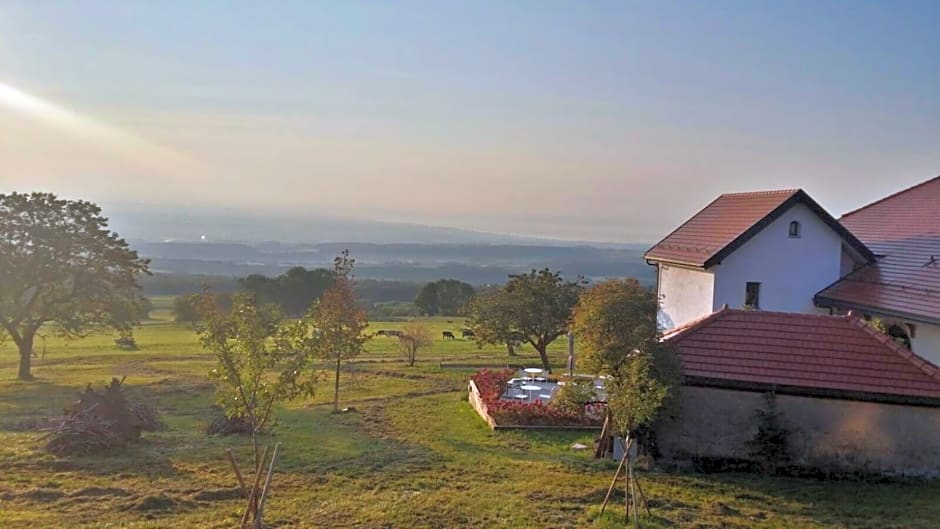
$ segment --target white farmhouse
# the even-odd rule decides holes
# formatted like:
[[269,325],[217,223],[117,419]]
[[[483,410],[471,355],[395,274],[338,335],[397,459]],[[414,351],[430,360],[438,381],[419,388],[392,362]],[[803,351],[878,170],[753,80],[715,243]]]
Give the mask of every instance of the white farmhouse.
[[908,343],[913,351],[936,363],[940,363],[940,176],[835,219],[802,190],[723,194],[650,249],[644,257],[658,269],[659,323],[666,331],[719,311],[723,306],[790,313],[842,314],[851,310],[866,317],[877,317],[889,327],[889,333]]

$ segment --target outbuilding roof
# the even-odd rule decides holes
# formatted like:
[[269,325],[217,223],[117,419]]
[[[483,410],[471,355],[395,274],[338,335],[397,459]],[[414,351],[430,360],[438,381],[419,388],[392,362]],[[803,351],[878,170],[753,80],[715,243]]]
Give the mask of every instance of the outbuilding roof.
[[843,215],[840,221],[878,255],[877,262],[856,271],[817,294],[816,301],[817,305],[859,309],[930,323],[940,323],[940,176]]
[[847,230],[806,193],[799,189],[723,194],[704,208],[646,252],[645,257],[648,261],[657,261],[706,268],[719,263],[728,255],[797,203],[805,204],[867,260],[873,260],[874,256],[865,245]]
[[663,339],[677,346],[687,381],[722,386],[781,391],[864,400],[899,400],[940,406],[940,369],[871,327],[854,315],[834,316],[725,309],[721,310],[669,332]]

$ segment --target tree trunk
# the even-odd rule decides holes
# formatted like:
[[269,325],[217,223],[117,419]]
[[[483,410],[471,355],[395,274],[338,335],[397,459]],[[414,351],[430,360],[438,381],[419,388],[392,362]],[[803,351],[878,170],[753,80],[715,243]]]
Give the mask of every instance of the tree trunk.
[[508,356],[516,356],[516,354],[514,346],[512,342],[507,340],[506,344],[507,348]]
[[26,333],[18,340],[14,340],[18,348],[20,355],[20,359],[18,373],[18,379],[23,380],[33,380],[31,373],[31,359],[33,348],[34,334],[30,333]]
[[336,360],[335,382],[334,387],[334,391],[333,412],[339,412],[338,405],[339,386],[340,378],[340,374],[341,358],[338,356]]
[[543,368],[546,373],[551,373],[551,369],[549,359],[547,353],[547,345],[543,346],[537,348],[542,364]]

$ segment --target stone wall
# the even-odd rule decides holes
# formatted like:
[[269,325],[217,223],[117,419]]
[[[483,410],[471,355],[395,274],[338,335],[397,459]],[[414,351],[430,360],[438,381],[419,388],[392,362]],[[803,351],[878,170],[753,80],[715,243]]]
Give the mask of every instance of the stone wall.
[[[783,395],[777,395],[777,404],[784,426],[790,430],[792,455],[796,464],[809,467],[895,474],[940,477],[940,408],[935,408]],[[660,451],[667,458],[683,459],[696,456],[714,458],[748,458],[748,441],[754,437],[757,428],[756,411],[766,405],[762,393],[699,387],[683,387],[682,410],[677,418],[656,428]]]

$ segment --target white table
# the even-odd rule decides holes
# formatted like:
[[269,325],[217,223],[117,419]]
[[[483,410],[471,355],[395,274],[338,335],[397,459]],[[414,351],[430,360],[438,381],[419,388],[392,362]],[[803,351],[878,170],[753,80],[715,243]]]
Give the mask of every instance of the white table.
[[541,386],[531,385],[523,385],[519,388],[525,391],[529,392],[528,395],[529,399],[531,399],[531,392],[534,391],[539,391],[542,389]]
[[529,379],[534,379],[535,376],[541,374],[545,371],[541,368],[526,368],[522,370],[527,374]]

